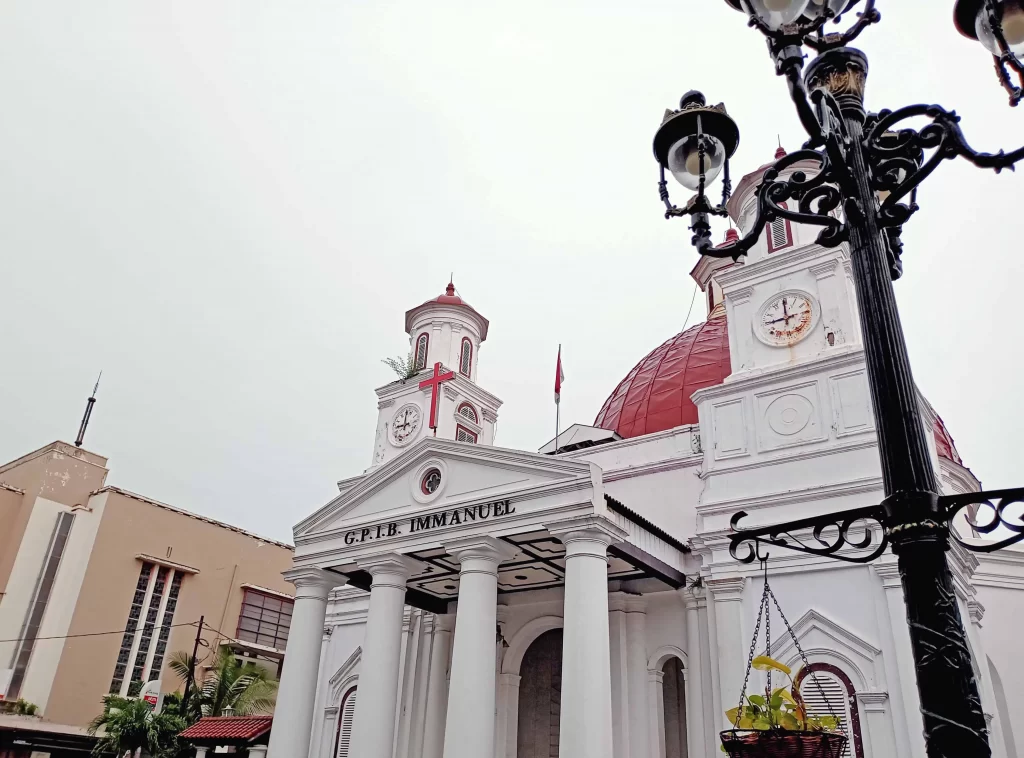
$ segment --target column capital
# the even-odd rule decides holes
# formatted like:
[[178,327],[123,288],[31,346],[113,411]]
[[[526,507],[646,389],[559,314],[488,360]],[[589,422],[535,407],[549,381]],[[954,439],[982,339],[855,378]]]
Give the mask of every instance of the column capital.
[[976,625],[980,626],[985,613],[985,607],[981,602],[973,598],[967,601],[967,607],[970,620]]
[[517,552],[515,547],[497,538],[485,535],[474,535],[454,540],[443,542],[442,547],[460,562],[461,566],[460,574],[471,573],[487,573],[496,575],[498,565],[503,562],[511,560]]
[[551,534],[558,537],[566,548],[566,559],[579,555],[589,555],[607,560],[607,547],[612,543],[624,541],[628,535],[625,530],[604,517],[592,515],[549,523],[544,525]]
[[626,608],[626,601],[627,593],[620,591],[608,592],[609,612],[625,612]]
[[313,598],[326,601],[327,597],[332,589],[346,584],[348,580],[344,576],[315,567],[297,567],[282,572],[283,578],[296,587],[296,600],[304,598]]
[[[664,674],[663,670],[651,668],[647,669],[648,676],[648,680],[653,683],[662,684],[664,680]],[[685,676],[685,668],[684,670],[684,678]]]
[[647,606],[647,602],[645,597],[641,595],[627,594],[625,598],[625,611],[628,613],[633,613],[646,614]]
[[697,610],[706,605],[706,598],[707,592],[703,585],[697,586],[689,585],[679,590],[684,606],[685,610]]
[[407,556],[396,553],[389,553],[367,558],[357,562],[358,567],[371,574],[372,578],[371,587],[382,586],[389,586],[404,590],[409,577],[422,568],[422,564],[418,561]]
[[746,581],[746,577],[732,577],[712,579],[706,579],[705,583],[714,600],[721,602],[726,601],[738,601],[742,600],[742,594]]
[[445,632],[450,633],[454,631],[456,620],[456,615],[449,613],[447,614],[434,614],[434,630],[437,632]]
[[897,562],[892,560],[892,562],[882,563],[878,562],[871,564],[871,569],[880,577],[884,589],[889,589],[903,586]]

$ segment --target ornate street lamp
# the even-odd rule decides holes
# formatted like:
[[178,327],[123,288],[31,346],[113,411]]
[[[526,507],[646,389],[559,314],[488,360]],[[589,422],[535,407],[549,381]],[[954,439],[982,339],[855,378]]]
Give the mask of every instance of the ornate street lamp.
[[[886,498],[879,504],[762,528],[738,530],[743,511],[732,517],[731,555],[746,563],[761,557],[762,543],[855,563],[871,562],[892,546],[901,572],[929,758],[987,758],[990,754],[985,721],[946,555],[951,538],[970,551],[990,552],[1024,539],[1024,517],[1019,516],[1024,488],[950,496],[939,495],[892,285],[901,272],[899,232],[918,209],[915,188],[945,160],[962,156],[979,167],[999,171],[1024,158],[1024,147],[1011,153],[986,154],[972,150],[961,132],[957,115],[936,105],[912,105],[894,111],[866,112],[863,98],[869,70],[867,56],[847,44],[880,18],[873,0],[868,0],[846,31],[826,33],[825,24],[857,6],[860,0],[726,0],[767,37],[778,75],[783,76],[809,139],[803,149],[782,157],[764,172],[757,194],[757,215],[745,237],[714,247],[708,217],[723,214],[728,195],[727,162],[739,141],[738,130],[721,105],[709,109],[700,93],[688,93],[678,111],[669,111],[655,139],[655,155],[661,167],[660,193],[668,217],[690,216],[694,247],[704,256],[739,258],[753,247],[767,224],[777,218],[823,227],[816,240],[826,248],[849,242]],[[949,526],[963,512],[976,533],[1001,537],[995,544],[972,545]],[[680,209],[669,200],[665,169],[696,195]],[[714,206],[704,194],[720,167],[727,172],[722,203]],[[1019,1],[978,0],[1002,9],[1003,31],[993,24],[997,44],[1009,44],[1006,9]],[[804,47],[820,53],[804,70]],[[929,121],[918,130],[905,123],[911,119]]]
[[[956,27],[964,36],[978,40],[993,56],[996,72],[1000,82],[1010,96],[1010,105],[1017,106],[1024,93],[1024,4],[1019,0],[957,0],[954,15]],[[1016,74],[1017,84],[1013,82],[1011,71]]]

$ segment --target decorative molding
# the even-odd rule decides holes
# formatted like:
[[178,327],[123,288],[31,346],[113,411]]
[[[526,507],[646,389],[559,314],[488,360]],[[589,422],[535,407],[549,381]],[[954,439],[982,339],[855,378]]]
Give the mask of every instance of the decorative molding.
[[729,302],[730,302],[735,306],[746,304],[752,297],[754,289],[751,285],[728,293],[725,295]]
[[874,572],[881,580],[884,589],[894,589],[898,588],[902,590],[902,581],[897,562],[894,560],[891,562],[877,562],[870,565]]
[[358,678],[357,669],[361,661],[362,647],[358,645],[346,660],[328,681],[332,701],[339,704],[343,695]]
[[839,265],[839,259],[834,258],[824,262],[809,266],[808,270],[819,280],[831,277],[836,275]]
[[855,693],[856,699],[860,705],[867,712],[884,713],[887,709],[887,704],[889,700],[889,696],[888,692],[880,691],[863,691]]
[[459,395],[457,388],[450,386],[450,382],[449,382],[441,386],[445,397],[446,398],[453,401],[457,399]]
[[396,403],[395,398],[391,398],[384,400],[380,400],[377,405],[379,411],[392,406]]
[[482,408],[482,416],[484,421],[490,423],[496,423],[498,416],[496,412],[488,408]]
[[969,617],[974,624],[980,627],[985,613],[985,607],[979,600],[971,598],[967,602],[967,606]]
[[712,599],[716,602],[739,602],[743,600],[742,596],[746,581],[746,577],[730,577],[726,578],[709,578],[705,580],[705,585],[710,593]]

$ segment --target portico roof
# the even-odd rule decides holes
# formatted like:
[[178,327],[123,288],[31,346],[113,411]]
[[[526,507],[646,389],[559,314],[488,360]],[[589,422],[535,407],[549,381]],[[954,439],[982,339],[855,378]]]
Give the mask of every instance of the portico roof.
[[[446,613],[450,602],[458,599],[460,564],[447,548],[453,542],[473,536],[494,537],[509,546],[512,557],[498,568],[498,593],[507,594],[560,587],[565,581],[565,547],[551,528],[575,520],[602,520],[623,537],[609,545],[608,581],[648,583],[675,588],[683,585],[687,546],[624,504],[605,495],[601,467],[589,462],[432,438],[419,442],[405,453],[364,477],[296,528],[296,568],[315,567],[335,573],[356,588],[369,589],[372,577],[363,563],[383,555],[400,554],[416,562],[407,583],[406,604],[432,612]],[[432,473],[429,492],[423,488],[426,475]]]

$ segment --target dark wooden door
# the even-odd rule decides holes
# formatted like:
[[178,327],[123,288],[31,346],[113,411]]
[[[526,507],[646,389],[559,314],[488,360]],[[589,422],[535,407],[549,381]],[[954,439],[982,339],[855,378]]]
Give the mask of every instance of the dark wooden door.
[[538,637],[526,652],[520,669],[519,710],[517,744],[518,753],[517,758],[559,758],[559,735],[562,653],[563,634],[561,628],[547,632]]

